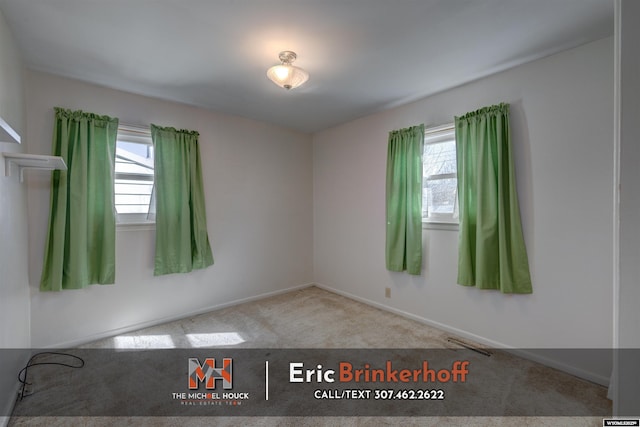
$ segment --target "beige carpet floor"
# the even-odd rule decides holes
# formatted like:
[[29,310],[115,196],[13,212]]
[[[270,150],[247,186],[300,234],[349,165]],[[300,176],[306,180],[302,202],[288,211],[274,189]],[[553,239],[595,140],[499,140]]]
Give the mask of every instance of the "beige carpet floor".
[[[450,334],[411,320],[372,307],[315,287],[300,290],[200,315],[90,343],[82,347],[88,349],[133,348],[184,348],[205,347],[301,349],[306,348],[340,349],[381,348],[421,348],[430,349],[455,348],[456,344],[449,342]],[[29,396],[16,404],[10,426],[231,426],[390,426],[394,425],[419,426],[602,426],[602,417],[324,417],[81,417],[19,416],[22,405],[30,405]],[[574,404],[597,408],[602,412],[611,413],[611,403],[606,398],[606,388],[535,363],[499,352],[496,360],[509,360],[528,372],[528,382],[558,383],[562,399],[570,399]],[[53,375],[39,379],[38,387],[51,389],[58,386]],[[530,375],[539,375],[538,380]]]

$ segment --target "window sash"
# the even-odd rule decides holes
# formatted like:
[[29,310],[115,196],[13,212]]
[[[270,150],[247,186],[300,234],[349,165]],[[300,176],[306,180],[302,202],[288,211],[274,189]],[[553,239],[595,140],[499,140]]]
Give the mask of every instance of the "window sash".
[[149,175],[143,174],[130,173],[118,172],[119,173],[115,173],[115,179],[117,180],[140,181],[147,183],[148,182],[152,182],[154,181],[154,177]]
[[457,173],[447,173],[445,174],[439,174],[429,175],[424,178],[428,181],[430,181],[457,178]]
[[[149,212],[153,209],[150,205],[154,202],[153,191],[154,178],[155,174],[153,160],[121,148],[116,149],[116,166],[119,161],[125,168],[127,164],[133,165],[126,171],[114,172],[114,184],[119,190],[115,195],[118,201],[115,206],[117,214],[116,219],[118,224],[135,224],[154,223],[154,217]],[[124,143],[137,144],[149,147],[153,147],[150,130],[130,125],[120,125],[118,129],[117,143]],[[144,212],[131,212],[131,210],[144,210]],[[137,190],[135,186],[141,186]]]
[[[423,206],[423,222],[428,223],[458,223],[458,210],[457,187],[453,190],[454,204],[452,212],[436,212],[428,210],[428,206]],[[444,125],[425,129],[425,146],[453,141],[455,142],[455,130],[453,124]],[[423,192],[426,192],[428,183],[441,180],[450,179],[457,179],[457,173],[449,173],[433,174],[424,176]]]
[[424,144],[430,144],[444,142],[450,140],[455,140],[455,129],[453,124],[444,125],[428,128],[425,131],[425,137]]

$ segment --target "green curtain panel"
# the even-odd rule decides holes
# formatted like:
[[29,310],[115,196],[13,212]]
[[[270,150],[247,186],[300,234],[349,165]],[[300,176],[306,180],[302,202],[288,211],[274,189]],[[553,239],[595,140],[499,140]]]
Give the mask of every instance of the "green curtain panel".
[[421,275],[422,255],[422,161],[424,142],[424,125],[420,125],[409,128],[390,132],[388,143],[386,182],[386,268],[391,271],[406,271],[410,274]]
[[455,119],[460,227],[459,232],[458,283],[467,286],[473,286],[484,289],[497,289],[504,293],[532,293],[532,287],[526,250],[522,231],[511,148],[508,103],[483,108]]
[[63,158],[68,167],[68,171],[54,171],[52,175],[49,226],[40,286],[40,291],[59,291],[63,289],[79,289],[91,284],[113,284],[115,279],[115,222],[114,199],[114,166],[118,119],[84,112],[55,108],[55,117],[52,154]]
[[206,268],[214,263],[207,230],[202,172],[198,141],[198,132],[158,126],[151,124],[151,130],[155,153],[156,237],[155,260],[154,275],[189,272],[195,269]]

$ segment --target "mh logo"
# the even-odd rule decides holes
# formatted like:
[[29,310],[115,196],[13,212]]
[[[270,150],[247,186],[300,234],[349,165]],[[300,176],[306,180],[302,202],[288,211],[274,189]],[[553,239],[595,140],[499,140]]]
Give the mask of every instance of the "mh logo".
[[202,366],[197,358],[189,358],[189,389],[198,389],[199,382],[205,382],[206,389],[215,389],[215,380],[222,380],[223,384],[223,389],[232,389],[232,358],[223,358],[223,363],[222,367],[216,367],[214,358],[206,358]]

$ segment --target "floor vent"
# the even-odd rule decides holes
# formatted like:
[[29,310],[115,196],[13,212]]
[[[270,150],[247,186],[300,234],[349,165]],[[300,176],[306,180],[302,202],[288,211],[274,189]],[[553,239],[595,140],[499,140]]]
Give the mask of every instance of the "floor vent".
[[451,343],[455,344],[470,350],[474,351],[487,357],[488,357],[492,356],[490,352],[484,349],[479,348],[476,346],[453,337],[447,337],[447,341]]

